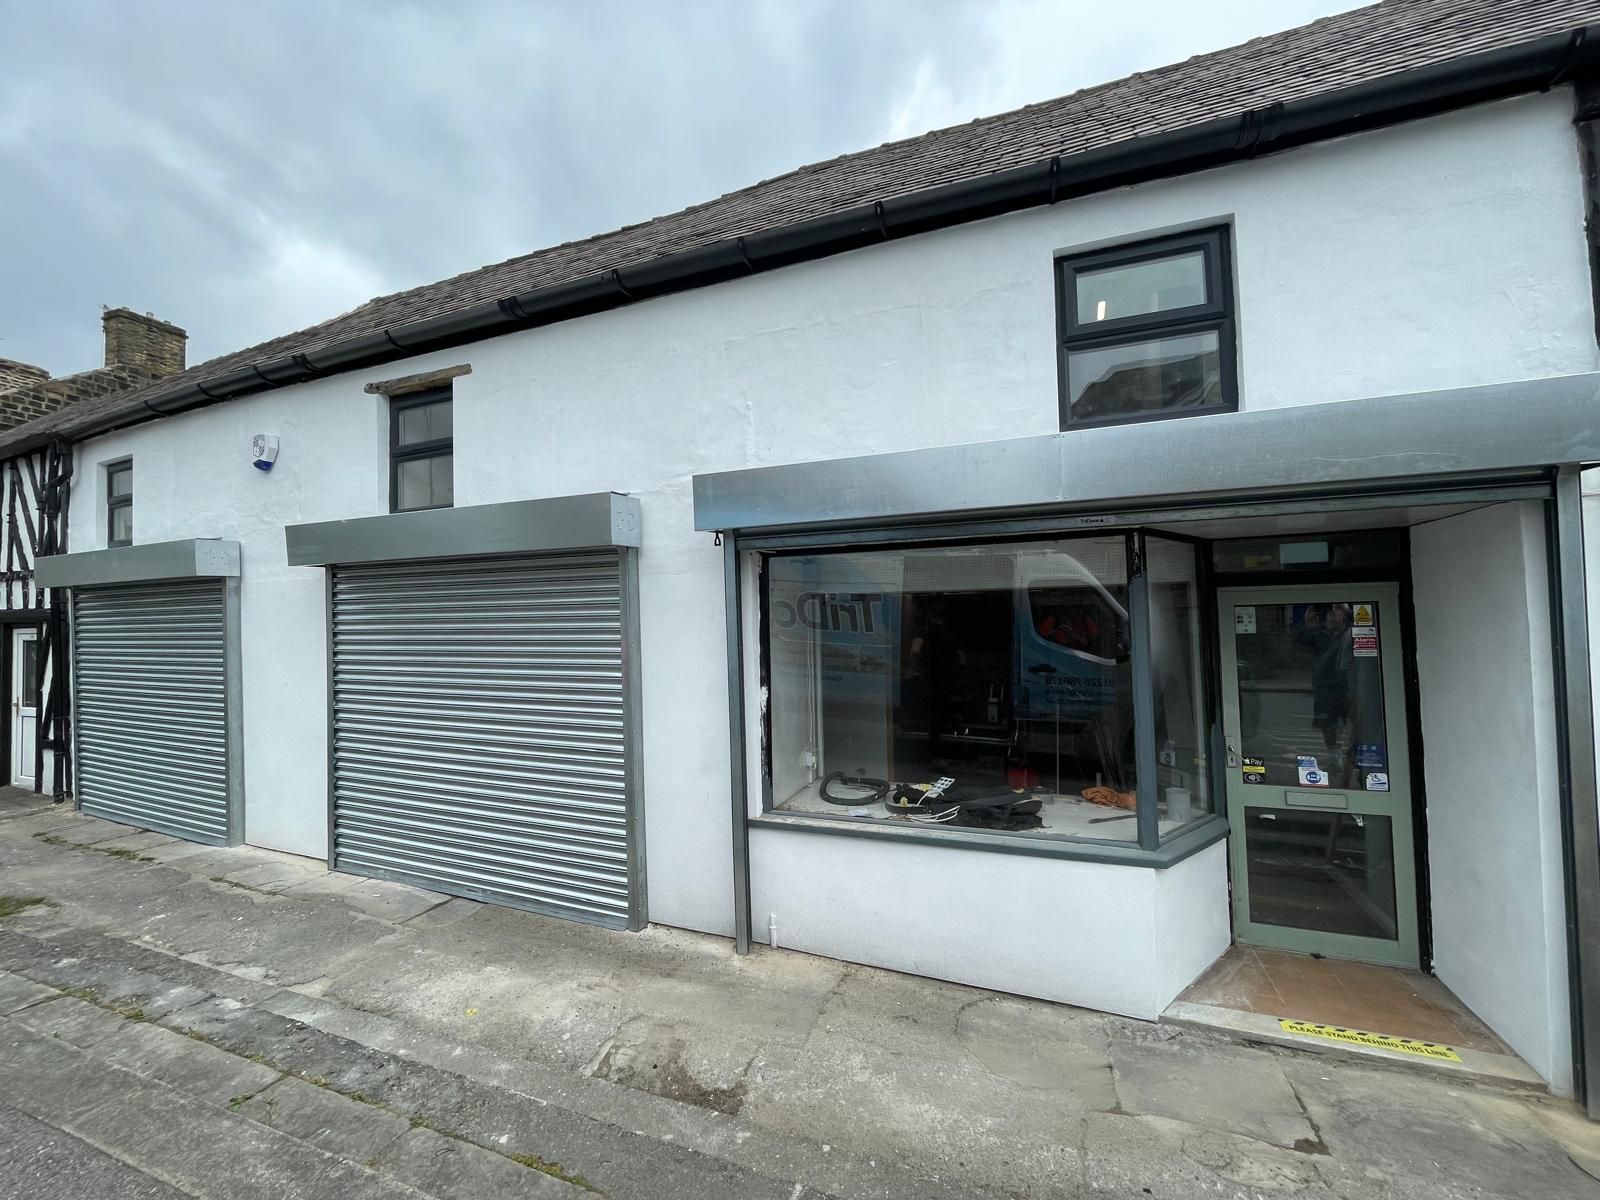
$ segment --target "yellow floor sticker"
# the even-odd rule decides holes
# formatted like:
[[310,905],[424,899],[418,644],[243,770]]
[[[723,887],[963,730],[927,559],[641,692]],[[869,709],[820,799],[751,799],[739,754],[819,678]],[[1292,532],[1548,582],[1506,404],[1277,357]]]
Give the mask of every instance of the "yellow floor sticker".
[[1280,1026],[1286,1032],[1306,1035],[1341,1042],[1408,1053],[1434,1059],[1456,1062],[1462,1061],[1458,1053],[1448,1046],[1410,1039],[1394,1037],[1370,1032],[1290,1019],[1280,1019]]

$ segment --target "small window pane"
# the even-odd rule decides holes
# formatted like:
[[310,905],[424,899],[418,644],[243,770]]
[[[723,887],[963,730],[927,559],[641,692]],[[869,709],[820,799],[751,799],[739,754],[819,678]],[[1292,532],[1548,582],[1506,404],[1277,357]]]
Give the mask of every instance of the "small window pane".
[[21,666],[21,695],[20,700],[22,708],[37,709],[39,700],[38,671],[38,646],[36,638],[27,638],[20,641],[22,659]]
[[[892,828],[957,828],[1128,841],[1138,838],[1125,541],[1119,537],[917,549],[777,555],[769,560],[766,611],[772,797],[779,811],[851,819]],[[918,801],[942,777],[954,781],[942,795]],[[890,784],[889,791],[855,781],[865,778]]]
[[112,498],[126,497],[132,495],[132,469],[128,465],[109,469],[107,474],[108,496]]
[[453,504],[453,455],[443,455],[402,461],[397,464],[397,508],[401,510],[442,506]]
[[435,403],[404,408],[397,411],[398,425],[398,443],[403,446],[452,437],[451,401],[444,400]]
[[453,504],[453,455],[443,455],[428,460],[431,466],[431,503],[440,506]]
[[109,539],[116,543],[128,543],[132,542],[133,524],[133,511],[131,505],[123,505],[109,509]]
[[397,508],[404,509],[427,507],[430,503],[430,464],[428,459],[417,459],[397,463]]
[[1187,308],[1207,303],[1207,293],[1204,251],[1197,251],[1128,265],[1078,272],[1076,276],[1077,320],[1080,325]]
[[1215,330],[1068,353],[1068,378],[1072,421],[1079,421],[1160,411],[1218,406],[1223,402],[1219,335]]

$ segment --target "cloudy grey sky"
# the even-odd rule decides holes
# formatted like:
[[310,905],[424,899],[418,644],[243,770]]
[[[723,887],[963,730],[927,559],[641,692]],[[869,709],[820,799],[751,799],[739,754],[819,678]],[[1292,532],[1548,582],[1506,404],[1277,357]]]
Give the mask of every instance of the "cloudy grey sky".
[[1085,0],[439,0],[259,0],[243,5],[180,0],[0,0],[6,65],[0,86],[0,354],[65,374],[99,364],[101,304],[152,311],[189,329],[191,363],[310,324],[379,295],[683,207],[800,165],[1054,96],[1356,6],[1351,0],[1121,0],[1113,5]]

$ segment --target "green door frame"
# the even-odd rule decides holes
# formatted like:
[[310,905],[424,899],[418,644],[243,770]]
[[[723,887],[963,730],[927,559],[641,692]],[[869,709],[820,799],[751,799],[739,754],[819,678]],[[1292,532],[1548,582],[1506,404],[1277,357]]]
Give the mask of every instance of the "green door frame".
[[[1235,938],[1239,943],[1414,968],[1420,966],[1413,803],[1404,666],[1405,656],[1398,584],[1387,582],[1218,588],[1216,596],[1222,691],[1227,803]],[[1309,805],[1307,789],[1243,782],[1234,605],[1263,605],[1367,600],[1375,602],[1388,747],[1389,792],[1327,788],[1317,790]],[[1393,845],[1397,939],[1390,940],[1260,923],[1251,920],[1244,808],[1344,813],[1388,817]]]

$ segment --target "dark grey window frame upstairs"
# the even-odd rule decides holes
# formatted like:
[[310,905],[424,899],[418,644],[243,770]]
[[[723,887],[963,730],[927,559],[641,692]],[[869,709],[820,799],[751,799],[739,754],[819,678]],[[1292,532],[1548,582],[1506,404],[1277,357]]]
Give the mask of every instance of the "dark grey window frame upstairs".
[[[1231,227],[1220,225],[1083,252],[1058,255],[1054,263],[1058,335],[1057,347],[1060,429],[1068,430],[1197,416],[1238,410],[1234,285],[1231,255]],[[1156,339],[1213,332],[1217,335],[1222,400],[1218,404],[1075,419],[1072,414],[1069,354]],[[1154,313],[1087,322],[1078,319],[1076,278],[1080,273],[1122,267],[1199,251],[1203,256],[1207,296],[1206,303]]]
[[[132,546],[132,537],[121,539],[114,536],[116,513],[125,508],[130,510],[130,531],[132,527],[133,485],[133,461],[131,457],[109,463],[103,468],[106,502],[106,542],[108,549]],[[113,494],[112,479],[125,472],[130,479],[126,496],[117,496]]]
[[[402,508],[399,503],[399,477],[401,465],[407,462],[453,456],[453,387],[447,386],[398,394],[389,398],[389,458],[389,509],[391,513],[432,510],[453,507],[453,503],[439,504]],[[410,409],[441,403],[446,402],[451,406],[452,436],[402,445],[400,440],[401,414]]]

